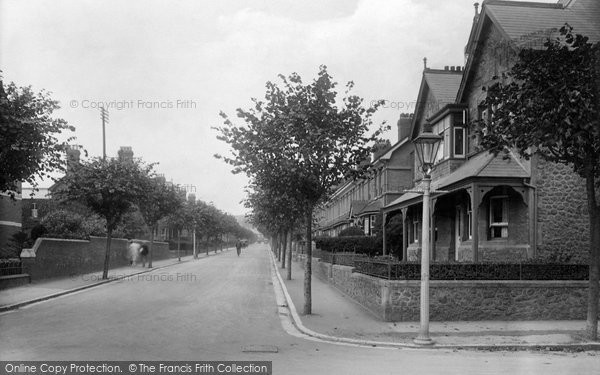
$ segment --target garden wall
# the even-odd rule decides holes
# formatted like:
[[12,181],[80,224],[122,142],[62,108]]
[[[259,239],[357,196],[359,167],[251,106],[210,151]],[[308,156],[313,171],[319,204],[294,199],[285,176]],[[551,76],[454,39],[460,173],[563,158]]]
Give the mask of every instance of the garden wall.
[[[47,238],[38,238],[32,249],[24,249],[21,255],[23,273],[29,274],[32,281],[48,278],[70,276],[100,271],[103,269],[106,244],[106,237],[91,237],[90,240],[78,240]],[[127,239],[116,238],[111,240],[111,248],[109,268],[121,267],[129,265],[127,246]],[[170,258],[168,243],[154,242],[152,253],[152,260],[158,260]]]
[[[444,281],[430,280],[430,320],[435,321],[518,320],[585,320],[587,309],[588,281]],[[385,321],[418,321],[420,312],[420,280],[386,280],[353,272],[353,267],[329,264],[313,259],[313,274],[323,281],[328,282]]]

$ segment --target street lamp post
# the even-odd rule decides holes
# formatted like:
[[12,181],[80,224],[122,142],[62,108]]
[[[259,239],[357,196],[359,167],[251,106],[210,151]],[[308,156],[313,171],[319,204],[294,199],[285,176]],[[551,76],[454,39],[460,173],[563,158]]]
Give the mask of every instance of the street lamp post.
[[416,151],[423,173],[423,200],[422,223],[421,266],[420,310],[420,328],[418,336],[413,341],[419,345],[431,345],[434,343],[429,334],[429,282],[430,248],[430,201],[431,175],[442,137],[432,133],[429,124],[425,124],[423,131],[414,140]]

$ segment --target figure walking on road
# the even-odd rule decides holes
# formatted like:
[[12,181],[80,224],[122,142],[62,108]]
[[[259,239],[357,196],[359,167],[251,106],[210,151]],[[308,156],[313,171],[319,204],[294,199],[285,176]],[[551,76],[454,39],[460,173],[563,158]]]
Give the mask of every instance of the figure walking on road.
[[236,249],[238,257],[239,257],[241,252],[242,244],[240,240],[239,239],[236,243]]
[[129,242],[129,258],[130,258],[129,262],[130,266],[135,267],[138,259],[139,253],[141,247],[139,243],[135,242],[131,239]]
[[141,259],[142,263],[142,267],[145,267],[148,253],[149,253],[149,249],[148,245],[144,243],[144,244],[141,245],[140,252]]

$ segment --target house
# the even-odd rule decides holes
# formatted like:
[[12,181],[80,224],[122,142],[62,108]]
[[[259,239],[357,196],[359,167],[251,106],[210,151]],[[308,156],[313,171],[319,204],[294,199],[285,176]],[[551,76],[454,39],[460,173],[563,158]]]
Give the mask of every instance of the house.
[[343,230],[353,225],[363,229],[365,235],[372,236],[377,234],[381,227],[381,209],[402,195],[405,189],[413,185],[414,149],[409,139],[412,116],[403,114],[398,121],[398,141],[393,145],[388,144],[382,145],[376,149],[368,163],[368,173],[362,179],[346,181],[339,186],[320,213],[318,229],[320,235],[336,236]]
[[[582,180],[567,166],[546,162],[536,157],[524,161],[515,153],[495,156],[480,148],[469,123],[473,119],[487,119],[489,109],[480,106],[485,94],[482,88],[511,67],[520,48],[541,48],[545,40],[567,22],[574,27],[575,32],[584,34],[597,41],[600,37],[600,2],[593,0],[567,0],[553,4],[491,0],[483,2],[481,12],[476,8],[472,30],[465,49],[466,68],[453,68],[457,75],[450,79],[433,83],[430,69],[425,68],[411,130],[411,138],[415,138],[427,123],[442,139],[432,177],[431,188],[439,192],[432,195],[430,212],[431,234],[431,259],[439,261],[496,261],[519,260],[552,254],[561,249],[568,249],[571,257],[585,257],[589,238],[585,189]],[[422,194],[406,193],[383,208],[385,219],[401,214],[404,231],[403,259],[420,260],[420,227],[422,207]],[[454,99],[439,104],[432,93],[436,91]],[[421,178],[415,165],[415,182],[417,186]]]

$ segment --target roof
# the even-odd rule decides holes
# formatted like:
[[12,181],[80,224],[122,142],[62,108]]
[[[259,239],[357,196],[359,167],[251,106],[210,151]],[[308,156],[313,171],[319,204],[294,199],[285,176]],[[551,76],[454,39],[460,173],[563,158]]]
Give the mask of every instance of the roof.
[[488,15],[497,26],[511,39],[516,39],[545,30],[558,29],[566,23],[573,26],[575,33],[586,35],[593,41],[600,40],[600,6],[600,2],[596,0],[585,0],[565,1],[565,7],[560,3],[549,4],[543,3],[493,0],[484,2],[482,12],[486,10]]
[[351,203],[350,211],[350,215],[356,215],[360,213],[367,205],[369,201],[363,200],[353,200]]
[[[431,182],[431,190],[439,190],[444,189],[452,185],[471,178],[530,178],[530,172],[518,159],[511,151],[508,155],[502,154],[494,155],[487,152],[483,152],[476,155],[470,159],[451,173]],[[407,206],[402,204],[422,196],[422,194],[410,192],[403,195],[389,204],[384,208],[391,208],[398,205]],[[419,190],[418,186],[415,190]]]
[[[417,106],[412,120],[412,124],[410,133],[414,138],[419,130],[418,125],[423,113],[427,110],[426,106],[436,104],[439,110],[447,104],[455,103],[458,91],[461,83],[464,70],[461,67],[460,70],[438,69],[425,68],[419,91],[417,98]],[[436,101],[433,103],[426,103],[429,90]]]
[[424,72],[424,77],[438,104],[440,104],[440,108],[447,104],[455,103],[456,96],[461,82],[462,75],[462,71],[442,70],[435,70],[429,69]]
[[373,201],[368,204],[364,207],[362,211],[356,213],[360,215],[376,212],[379,212],[383,205],[380,199]]
[[467,46],[470,56],[465,69],[464,77],[457,95],[457,101],[461,101],[463,93],[472,73],[473,56],[477,55],[470,48],[476,48],[485,24],[493,23],[505,38],[525,47],[541,48],[546,39],[551,36],[566,23],[572,26],[576,34],[581,34],[589,37],[591,42],[600,41],[600,0],[563,0],[553,4],[532,2],[496,0],[486,0],[471,32]]

